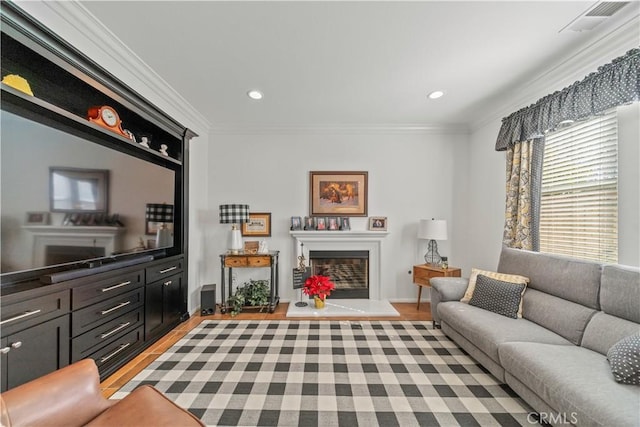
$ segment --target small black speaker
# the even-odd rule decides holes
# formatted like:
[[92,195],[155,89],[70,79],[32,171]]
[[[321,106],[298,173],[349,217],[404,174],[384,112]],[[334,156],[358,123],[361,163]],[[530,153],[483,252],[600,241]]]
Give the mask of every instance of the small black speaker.
[[216,308],[216,287],[215,283],[210,285],[203,285],[201,289],[201,315],[211,315],[215,314]]

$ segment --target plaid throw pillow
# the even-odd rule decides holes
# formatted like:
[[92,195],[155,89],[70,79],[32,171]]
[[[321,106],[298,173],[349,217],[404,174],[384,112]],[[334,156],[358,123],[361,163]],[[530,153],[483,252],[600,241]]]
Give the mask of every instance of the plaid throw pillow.
[[526,288],[526,284],[508,282],[488,277],[481,274],[478,274],[474,292],[468,304],[511,318],[518,318],[518,312],[522,296]]

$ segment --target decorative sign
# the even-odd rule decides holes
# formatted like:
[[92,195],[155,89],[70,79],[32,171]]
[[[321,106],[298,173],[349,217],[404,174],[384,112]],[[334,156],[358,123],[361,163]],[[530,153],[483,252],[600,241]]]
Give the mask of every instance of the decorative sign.
[[293,289],[301,289],[303,286],[307,278],[308,278],[312,275],[311,271],[311,267],[307,267],[303,270],[298,269],[300,268],[295,268],[291,271],[293,271]]

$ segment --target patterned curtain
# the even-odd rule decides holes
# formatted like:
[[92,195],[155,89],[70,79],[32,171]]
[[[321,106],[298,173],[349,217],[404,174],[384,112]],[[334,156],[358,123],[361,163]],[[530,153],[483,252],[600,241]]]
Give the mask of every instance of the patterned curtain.
[[538,230],[539,220],[540,186],[544,143],[544,139],[533,139],[512,145],[507,149],[506,182],[506,199],[505,222],[503,237],[503,245],[513,248],[539,251]]

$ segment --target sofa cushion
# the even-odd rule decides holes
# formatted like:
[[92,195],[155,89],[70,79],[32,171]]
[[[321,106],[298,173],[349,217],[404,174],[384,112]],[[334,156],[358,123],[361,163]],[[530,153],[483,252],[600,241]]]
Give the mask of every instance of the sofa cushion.
[[601,264],[589,261],[584,261],[561,256],[508,248],[503,248],[501,254],[497,270],[502,273],[523,275],[529,278],[528,289],[534,289],[595,309],[600,309],[598,297],[600,285],[601,271]]
[[581,346],[600,353],[606,355],[609,350],[615,343],[628,336],[640,333],[640,325],[618,317],[612,316],[602,312],[597,312],[589,322],[585,330]]
[[595,315],[597,311],[579,304],[533,289],[528,288],[523,297],[523,317],[548,329],[562,336],[572,342],[573,344],[580,345],[586,327],[591,318]]
[[572,345],[569,341],[554,333],[534,323],[524,319],[511,319],[483,309],[459,302],[451,301],[438,304],[438,312],[443,323],[446,322],[448,326],[455,330],[498,363],[498,346],[502,343],[512,341],[532,341],[564,345]]
[[611,347],[607,354],[607,359],[609,362],[614,379],[620,383],[634,385],[640,385],[640,335],[632,335],[621,340]]
[[510,318],[518,318],[518,314],[521,306],[522,296],[526,288],[526,284],[522,283],[516,283],[495,279],[479,274],[477,278],[475,289],[469,304],[481,308],[485,309]]
[[500,362],[507,372],[527,386],[551,407],[570,416],[575,413],[578,425],[625,426],[637,426],[640,409],[640,387],[620,384],[614,381],[605,356],[578,346],[557,345],[527,342],[511,342],[502,344],[499,350]]
[[603,269],[600,297],[600,303],[603,311],[608,314],[638,323],[640,323],[640,283],[640,268],[615,265],[606,265]]

